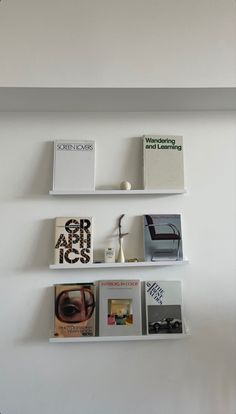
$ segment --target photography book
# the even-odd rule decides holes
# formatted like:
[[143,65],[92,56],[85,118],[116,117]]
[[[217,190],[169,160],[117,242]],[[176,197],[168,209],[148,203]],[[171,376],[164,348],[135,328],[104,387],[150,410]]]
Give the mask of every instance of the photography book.
[[93,254],[92,231],[92,224],[93,222],[92,217],[59,217],[55,219],[55,234],[54,257],[54,264],[66,264],[71,266],[76,265],[76,266],[81,265],[82,266],[93,262]]
[[143,219],[144,235],[144,260],[153,262],[157,261],[170,260],[174,260],[178,261],[183,260],[183,248],[182,239],[181,218],[181,214],[150,214],[148,215],[144,215]]
[[95,285],[92,283],[83,283],[79,284],[58,284],[54,286],[54,304],[55,308],[54,323],[54,337],[82,337],[95,336],[95,322],[96,296]]
[[118,336],[141,335],[142,331],[141,324],[141,284],[139,280],[105,280],[99,282],[99,336]]
[[161,135],[145,135],[143,138],[143,173],[144,189],[184,189],[184,173],[183,150],[183,136]]
[[53,190],[62,191],[95,191],[95,141],[54,141],[54,157],[53,180]]
[[146,317],[147,334],[176,334],[183,333],[182,308],[182,290],[181,281],[146,281],[145,284]]

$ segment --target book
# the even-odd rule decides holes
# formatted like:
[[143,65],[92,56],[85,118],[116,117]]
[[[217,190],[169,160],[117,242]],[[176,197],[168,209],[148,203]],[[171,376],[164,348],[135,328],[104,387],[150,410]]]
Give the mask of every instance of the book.
[[146,317],[147,334],[166,334],[183,333],[182,308],[182,290],[181,281],[146,281],[145,284]]
[[144,189],[184,189],[184,174],[183,151],[183,136],[165,135],[145,135],[143,138],[143,173]]
[[141,284],[139,280],[105,280],[99,282],[99,336],[118,336],[141,335]]
[[95,285],[92,283],[81,283],[79,284],[58,284],[54,285],[54,303],[55,307],[54,326],[54,337],[72,337],[95,336],[95,320],[96,298],[96,294]]
[[183,246],[182,239],[181,218],[180,214],[151,214],[147,215],[144,215],[143,219],[144,233],[144,260],[147,261],[176,260],[183,260]]
[[55,235],[54,258],[54,264],[67,264],[72,266],[80,264],[81,266],[93,262],[93,254],[92,231],[92,222],[93,222],[91,217],[58,217],[55,221]]
[[95,191],[95,141],[54,141],[54,157],[53,180],[53,190],[62,191]]

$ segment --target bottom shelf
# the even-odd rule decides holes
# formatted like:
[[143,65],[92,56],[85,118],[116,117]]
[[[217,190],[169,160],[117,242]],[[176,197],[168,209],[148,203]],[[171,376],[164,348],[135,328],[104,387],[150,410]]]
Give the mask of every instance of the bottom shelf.
[[54,343],[67,343],[90,342],[99,342],[132,341],[145,341],[156,340],[183,339],[191,335],[190,334],[186,329],[186,332],[181,334],[152,334],[148,335],[128,336],[108,336],[104,337],[100,336],[94,337],[77,337],[59,338],[53,337],[49,338],[49,342]]

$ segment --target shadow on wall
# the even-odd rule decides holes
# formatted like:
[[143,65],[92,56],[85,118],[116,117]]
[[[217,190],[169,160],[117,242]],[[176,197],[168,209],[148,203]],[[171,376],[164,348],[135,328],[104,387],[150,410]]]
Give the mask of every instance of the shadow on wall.
[[54,225],[55,227],[54,219],[46,219],[42,220],[37,220],[37,228],[35,232],[35,238],[31,240],[31,244],[28,250],[28,256],[22,266],[20,270],[27,272],[31,272],[41,270],[45,270],[53,260],[52,256],[55,230]]
[[[36,343],[48,341],[49,336],[53,336],[53,329],[54,323],[53,318],[54,312],[53,308],[54,304],[53,294],[54,294],[52,285],[51,287],[42,288],[40,293],[40,297],[38,299],[37,305],[32,313],[33,317],[27,333],[25,333],[24,336],[18,338],[17,341],[20,344],[32,343],[32,342]],[[37,294],[40,292],[37,288]]]
[[37,150],[37,156],[35,157],[35,161],[31,166],[30,177],[27,182],[27,186],[23,190],[21,194],[19,194],[19,198],[42,198],[42,196],[47,196],[49,192],[52,188],[53,178],[53,151],[54,145],[52,141],[42,142]]

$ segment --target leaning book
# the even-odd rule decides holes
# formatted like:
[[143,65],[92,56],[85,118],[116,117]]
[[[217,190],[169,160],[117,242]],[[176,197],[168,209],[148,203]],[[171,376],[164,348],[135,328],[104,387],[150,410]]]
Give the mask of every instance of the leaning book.
[[179,334],[184,333],[183,329],[182,310],[182,290],[181,281],[146,281],[145,284],[146,317],[147,334]]
[[56,191],[95,191],[95,141],[68,141],[54,141],[54,156],[53,179],[53,190]]
[[145,135],[143,138],[143,181],[144,189],[171,190],[184,190],[184,172],[183,149],[183,136],[167,135]]
[[183,246],[182,239],[181,214],[148,214],[143,216],[144,250],[144,260],[149,262],[174,260],[179,261],[183,260]]
[[141,335],[142,330],[141,327],[141,284],[139,280],[105,280],[99,282],[99,336],[122,336]]
[[54,320],[54,337],[86,337],[95,336],[95,320],[96,296],[95,285],[92,283],[83,283],[79,284],[58,284],[54,286],[54,305],[55,309]]
[[85,265],[93,262],[93,254],[92,231],[92,224],[93,222],[92,217],[59,217],[55,219],[55,234],[54,257],[54,264],[58,264],[72,266]]

